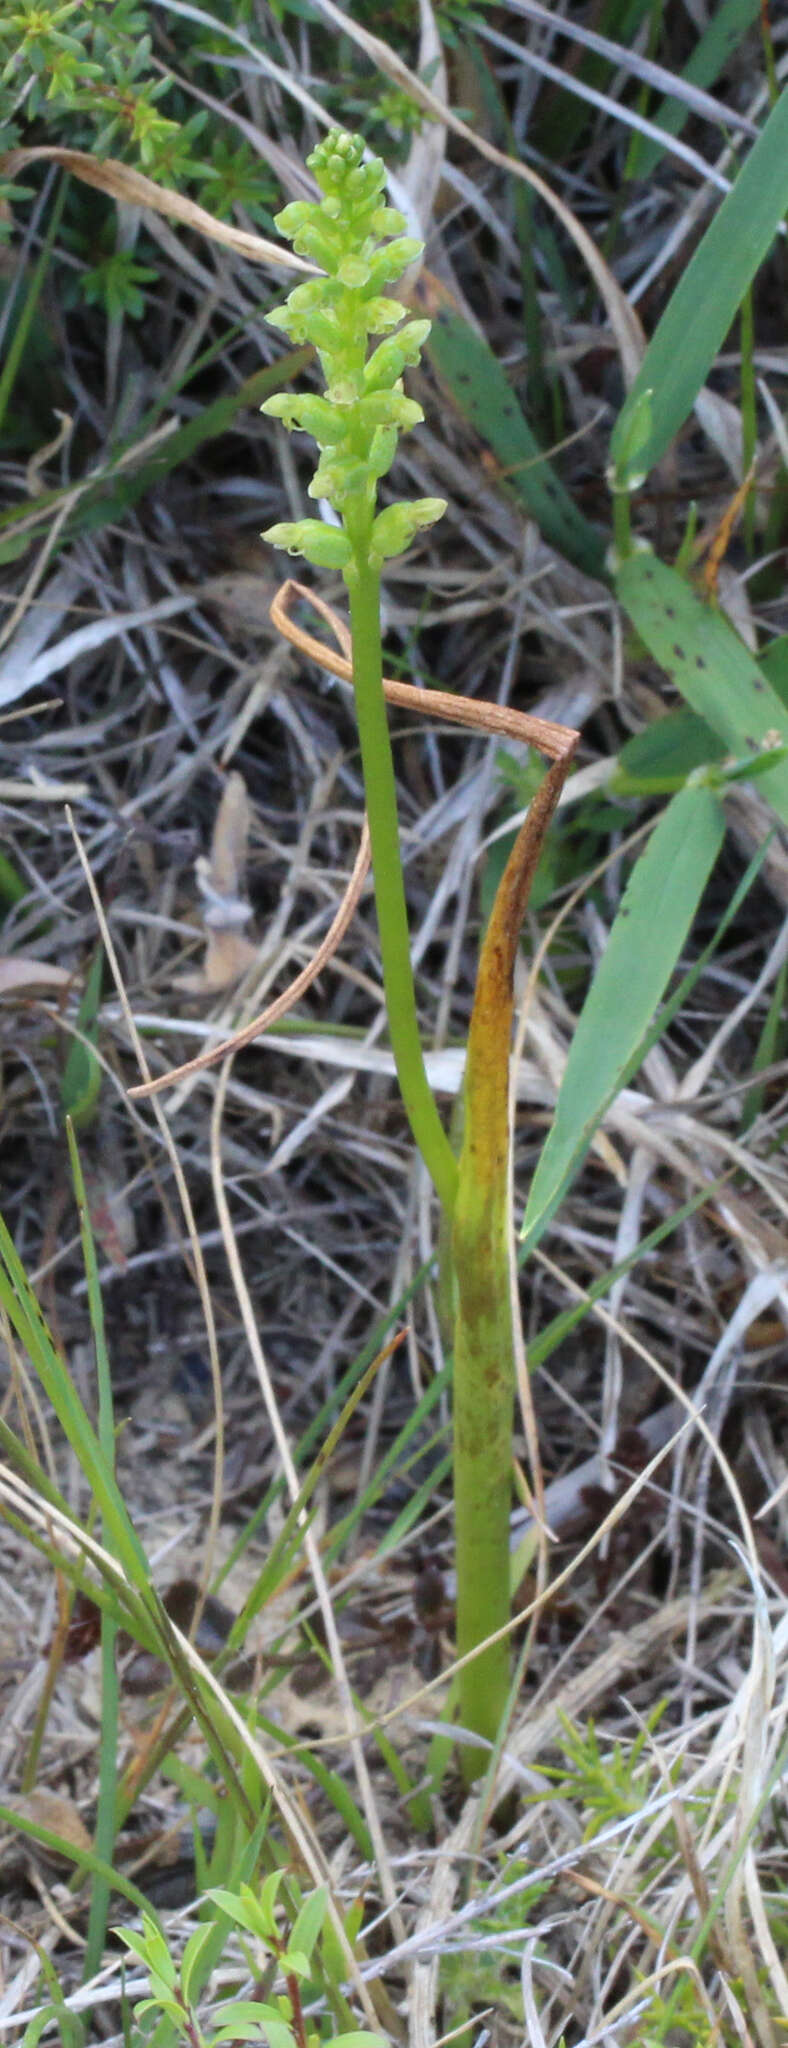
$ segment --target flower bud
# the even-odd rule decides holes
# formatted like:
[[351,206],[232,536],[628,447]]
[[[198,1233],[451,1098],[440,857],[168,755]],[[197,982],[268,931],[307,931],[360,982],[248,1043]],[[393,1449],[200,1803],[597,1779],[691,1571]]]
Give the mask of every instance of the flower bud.
[[370,296],[373,290],[376,295],[383,284],[396,280],[423,251],[423,243],[414,237],[403,236],[377,251],[370,261],[369,268]]
[[285,522],[274,525],[262,534],[262,538],[273,546],[284,549],[291,555],[301,555],[313,565],[342,570],[351,559],[352,549],[347,536],[342,529],[331,526],[319,520],[305,519],[297,522]]
[[379,562],[402,553],[408,548],[416,532],[439,519],[446,510],[446,500],[428,498],[407,503],[402,501],[387,507],[376,518],[373,525],[369,559]]
[[367,332],[371,334],[387,334],[405,317],[406,309],[396,298],[382,297],[365,298],[363,309]]
[[274,216],[274,225],[285,240],[292,240],[297,232],[311,219],[314,211],[313,203],[307,201],[296,201],[288,204]]
[[267,415],[280,419],[289,431],[298,428],[309,433],[322,446],[341,442],[346,437],[347,423],[341,413],[324,398],[314,394],[294,395],[278,393],[262,404],[260,410]]
[[418,363],[422,347],[430,331],[430,320],[411,320],[395,334],[380,343],[368,360],[364,370],[364,382],[368,391],[379,390],[392,384],[400,377],[404,366]]
[[370,274],[370,265],[363,257],[357,254],[344,256],[337,267],[336,274],[340,282],[349,290],[360,290],[368,283]]
[[393,425],[403,431],[423,421],[423,409],[417,402],[406,397],[401,389],[373,392],[359,400],[355,408],[355,417],[368,430],[373,427]]
[[354,497],[365,492],[368,480],[368,469],[366,457],[333,448],[322,453],[315,473],[308,487],[308,495],[317,501],[325,497],[337,510]]

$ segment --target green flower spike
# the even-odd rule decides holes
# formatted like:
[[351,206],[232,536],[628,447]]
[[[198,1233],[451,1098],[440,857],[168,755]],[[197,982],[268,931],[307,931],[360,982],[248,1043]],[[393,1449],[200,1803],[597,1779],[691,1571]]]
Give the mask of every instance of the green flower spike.
[[332,506],[339,524],[310,519],[275,525],[262,537],[317,566],[341,570],[348,590],[353,647],[353,682],[367,807],[389,1029],[403,1103],[417,1143],[445,1208],[451,1208],[457,1185],[457,1165],[428,1084],[418,1026],[398,832],[395,782],[383,689],[380,626],[380,572],[383,561],[405,551],[418,531],[443,515],[446,501],[432,498],[391,504],[376,512],[378,483],[394,461],[399,433],[423,419],[421,408],[403,392],[402,371],[417,363],[431,323],[407,317],[404,306],[385,292],[421,252],[422,244],[403,233],[407,222],[382,199],[386,173],[381,159],[364,160],[363,139],[333,130],[307,160],[323,198],[286,206],[275,222],[297,251],[325,273],[299,284],[267,318],[295,342],[314,346],[325,380],[325,395],[278,393],[261,410],[312,435],[321,452],[308,495]]
[[[340,516],[349,546],[343,554],[335,531],[330,549],[318,540],[313,520],[270,528],[263,538],[322,566],[341,567],[349,584],[359,567],[405,551],[416,531],[443,515],[445,500],[429,499],[389,506],[376,520],[377,484],[394,460],[398,434],[423,419],[421,407],[403,393],[403,369],[417,364],[431,322],[406,318],[406,308],[381,292],[421,254],[422,244],[405,234],[405,218],[381,200],[386,173],[380,158],[363,163],[363,139],[333,130],[309,157],[308,164],[323,195],[321,202],[293,202],[276,216],[276,226],[291,241],[297,253],[320,265],[326,275],[295,286],[286,303],[266,316],[295,342],[313,344],[319,357],[326,385],[325,396],[278,394],[264,404],[262,411],[312,435],[322,452],[308,495],[329,502]],[[368,354],[369,338],[383,334],[385,338]]]

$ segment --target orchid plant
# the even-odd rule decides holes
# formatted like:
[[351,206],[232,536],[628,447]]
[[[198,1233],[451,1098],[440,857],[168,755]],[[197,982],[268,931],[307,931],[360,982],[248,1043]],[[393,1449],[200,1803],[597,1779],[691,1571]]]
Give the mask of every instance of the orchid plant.
[[[263,538],[318,567],[340,570],[348,591],[352,637],[352,671],[370,835],[388,1021],[400,1090],[410,1126],[449,1222],[457,1304],[454,1338],[454,1464],[460,1719],[473,1734],[494,1743],[506,1708],[510,1661],[509,1526],[515,1377],[509,1275],[508,1188],[508,1074],[514,959],[533,869],[578,737],[562,728],[519,717],[516,723],[553,760],[509,858],[484,941],[468,1045],[462,1150],[457,1161],[428,1083],[417,1017],[398,831],[395,782],[382,667],[379,590],[382,566],[443,514],[446,502],[435,497],[377,507],[378,486],[394,461],[399,434],[422,421],[422,408],[403,391],[403,372],[418,362],[431,323],[412,317],[388,289],[420,257],[423,245],[405,233],[406,221],[383,197],[387,171],[379,158],[367,159],[362,138],[333,130],[307,159],[322,198],[288,204],[275,222],[299,254],[323,273],[299,284],[267,318],[294,342],[313,344],[323,371],[325,394],[275,395],[262,411],[312,435],[322,452],[308,494],[329,508],[325,517],[273,525]],[[463,1749],[463,1768],[469,1780],[483,1767],[487,1754],[480,1744]],[[401,685],[400,695],[424,696]]]

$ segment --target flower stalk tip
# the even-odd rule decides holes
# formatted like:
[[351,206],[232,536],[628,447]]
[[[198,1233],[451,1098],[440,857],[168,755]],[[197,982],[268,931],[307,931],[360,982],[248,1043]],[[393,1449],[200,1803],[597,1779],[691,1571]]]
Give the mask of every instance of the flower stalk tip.
[[[334,129],[307,159],[322,195],[319,201],[292,201],[276,217],[276,224],[298,253],[319,265],[324,275],[296,285],[284,304],[273,309],[267,319],[295,342],[312,344],[318,354],[325,382],[325,396],[276,394],[261,409],[288,429],[308,431],[322,452],[308,494],[327,501],[341,517],[340,529],[325,527],[325,543],[318,538],[320,522],[307,520],[270,528],[263,538],[318,565],[343,569],[349,582],[366,565],[378,569],[382,561],[406,550],[416,532],[443,515],[445,500],[431,499],[389,505],[376,517],[377,486],[393,463],[399,434],[423,420],[422,408],[404,393],[402,371],[417,364],[430,328],[429,320],[408,318],[405,306],[384,292],[422,252],[423,245],[405,233],[405,218],[381,199],[387,173],[381,158],[364,159],[364,139]],[[369,340],[383,335],[369,354]]]

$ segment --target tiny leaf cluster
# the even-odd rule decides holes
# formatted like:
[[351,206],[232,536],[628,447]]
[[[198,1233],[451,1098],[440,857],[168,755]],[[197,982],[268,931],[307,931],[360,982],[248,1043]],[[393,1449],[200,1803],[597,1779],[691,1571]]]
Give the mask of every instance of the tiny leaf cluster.
[[[433,498],[392,504],[376,514],[377,486],[394,461],[399,433],[422,420],[422,408],[404,393],[402,371],[416,364],[430,328],[428,319],[407,319],[405,307],[385,291],[421,253],[423,244],[406,234],[404,217],[381,198],[386,176],[384,163],[374,156],[365,163],[363,138],[333,129],[307,159],[322,196],[319,201],[295,201],[276,215],[276,226],[301,255],[325,273],[297,285],[284,303],[266,316],[294,342],[313,344],[319,357],[326,387],[325,396],[278,394],[266,402],[262,411],[312,435],[322,452],[308,494],[331,505],[342,523],[337,527],[315,520],[281,523],[267,530],[264,539],[319,566],[342,569],[348,582],[367,564],[378,570],[384,559],[404,552],[418,530],[442,516],[446,501]],[[369,353],[369,338],[383,336]]]
[[[321,2033],[306,2029],[299,1987],[309,1976],[311,1958],[325,1926],[328,1910],[328,1890],[322,1886],[304,1899],[288,1937],[280,1933],[276,1918],[277,1896],[285,1873],[277,1868],[256,1888],[242,1882],[236,1892],[219,1887],[205,1892],[205,1903],[227,1918],[265,1956],[269,1956],[288,1988],[276,1998],[228,1998],[212,2007],[210,2027],[202,2026],[197,2009],[216,1926],[213,1917],[205,1918],[188,1940],[178,1965],[152,1915],[143,1913],[143,1932],[116,1929],[117,1934],[148,1971],[151,1995],[135,2004],[137,2020],[148,2014],[167,2018],[188,2048],[225,2048],[225,2044],[264,2041],[268,2048],[321,2048]],[[332,2048],[387,2048],[381,2037],[361,2028],[332,2036]],[[248,1958],[253,1977],[258,1976],[252,1954]]]

